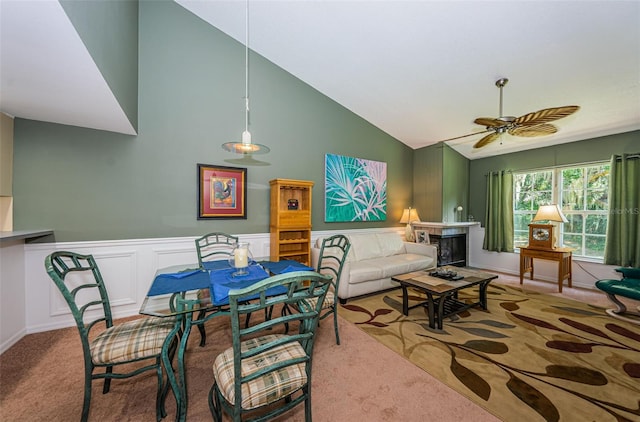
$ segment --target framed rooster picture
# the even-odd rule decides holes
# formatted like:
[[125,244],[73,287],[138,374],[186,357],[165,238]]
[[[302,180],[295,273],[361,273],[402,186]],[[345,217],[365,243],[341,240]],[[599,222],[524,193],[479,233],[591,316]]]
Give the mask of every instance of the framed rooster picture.
[[247,169],[203,164],[198,164],[198,219],[223,218],[247,219],[246,206],[247,174]]

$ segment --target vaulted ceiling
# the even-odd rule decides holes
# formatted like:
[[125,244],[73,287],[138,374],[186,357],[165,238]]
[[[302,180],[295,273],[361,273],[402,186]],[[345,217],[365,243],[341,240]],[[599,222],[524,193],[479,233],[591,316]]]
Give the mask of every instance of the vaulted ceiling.
[[[563,143],[640,129],[640,1],[332,1],[258,0],[250,2],[250,48],[410,147],[418,148],[467,134],[474,135],[446,142],[470,159]],[[0,0],[1,43],[0,48],[0,110],[13,116],[131,134],[135,132],[58,1]],[[476,117],[499,117],[499,91],[494,82],[504,76],[510,80],[503,92],[504,115],[517,116],[541,109],[569,105],[580,105],[580,111],[553,123],[560,129],[555,135],[533,138],[507,136],[481,149],[473,149],[486,127],[473,123]],[[175,0],[180,5],[238,41],[245,43],[245,1]]]

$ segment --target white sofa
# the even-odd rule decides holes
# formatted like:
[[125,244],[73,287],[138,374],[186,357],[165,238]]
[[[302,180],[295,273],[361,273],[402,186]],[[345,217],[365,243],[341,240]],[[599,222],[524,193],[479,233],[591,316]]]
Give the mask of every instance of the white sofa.
[[[414,271],[435,268],[437,264],[437,254],[436,247],[432,245],[404,242],[400,235],[396,233],[382,233],[360,234],[346,235],[352,245],[343,268],[338,289],[338,297],[343,304],[350,298],[397,287],[400,285],[390,280],[393,276]],[[323,237],[317,239],[312,248],[312,264],[316,268],[318,260]]]

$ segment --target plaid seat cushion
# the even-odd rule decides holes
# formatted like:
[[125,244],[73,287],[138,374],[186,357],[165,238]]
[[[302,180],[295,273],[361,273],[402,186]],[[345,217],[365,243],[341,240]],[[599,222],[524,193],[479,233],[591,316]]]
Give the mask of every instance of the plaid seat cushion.
[[96,337],[90,344],[90,348],[93,364],[99,364],[120,363],[160,354],[163,343],[175,324],[175,318],[148,317],[130,321],[110,327]]
[[[331,307],[334,303],[334,295],[333,291],[329,290],[326,295],[325,299],[322,306],[322,309],[326,309]],[[316,304],[317,304],[318,298],[313,298],[309,299],[305,299],[305,301],[310,307],[315,308]]]
[[[242,385],[242,401],[241,405],[243,409],[251,409],[271,403],[283,398],[308,384],[305,369],[306,364],[302,363],[288,366],[264,375]],[[280,362],[305,356],[304,348],[297,342],[292,342],[269,350],[242,361],[242,375],[246,376],[254,373],[274,362]],[[219,389],[227,401],[233,404],[235,400],[233,361],[233,348],[228,348],[216,357],[213,366],[214,376]],[[241,350],[246,351],[275,340],[284,335],[268,335],[241,342]]]

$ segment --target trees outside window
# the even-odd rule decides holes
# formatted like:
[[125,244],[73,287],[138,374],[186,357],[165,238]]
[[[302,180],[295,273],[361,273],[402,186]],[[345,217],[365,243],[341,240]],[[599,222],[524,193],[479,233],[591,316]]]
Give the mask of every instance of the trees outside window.
[[574,256],[602,259],[604,255],[608,210],[609,163],[597,163],[591,165],[576,167],[562,167],[514,174],[514,243],[515,247],[527,245],[528,239],[528,226],[535,215],[539,206],[554,203],[559,204],[569,222],[561,225],[558,239],[564,246],[572,248]]

